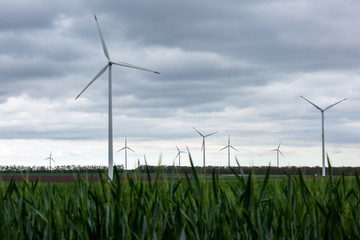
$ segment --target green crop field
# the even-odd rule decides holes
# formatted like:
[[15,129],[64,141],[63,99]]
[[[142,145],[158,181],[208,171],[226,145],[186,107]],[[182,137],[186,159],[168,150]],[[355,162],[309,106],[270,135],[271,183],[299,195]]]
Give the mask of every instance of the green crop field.
[[14,181],[0,183],[0,239],[360,239],[360,179],[358,175],[354,177],[333,177],[330,170],[330,178],[304,178],[300,171],[296,177],[289,176],[281,179],[272,179],[269,174],[259,180],[251,174],[243,176],[234,170],[234,180],[221,179],[214,171],[210,178],[200,178],[194,167],[192,173],[179,177],[175,172],[163,181],[159,171],[153,176],[147,174],[145,179],[138,173],[124,174],[122,182],[119,175],[115,174],[114,181],[109,181],[105,175],[100,175],[100,182],[90,182],[79,178],[75,183],[47,183]]

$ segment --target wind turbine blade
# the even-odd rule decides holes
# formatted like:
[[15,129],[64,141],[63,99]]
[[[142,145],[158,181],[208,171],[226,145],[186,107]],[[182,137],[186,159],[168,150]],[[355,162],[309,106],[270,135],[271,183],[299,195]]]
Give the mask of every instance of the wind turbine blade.
[[232,146],[230,146],[230,147],[238,152],[239,152],[237,149]]
[[193,129],[197,132],[198,132],[199,135],[203,137],[205,136],[198,131],[198,130],[193,127]]
[[324,111],[325,111],[330,108],[348,99],[346,98],[344,99],[329,106],[324,109]]
[[230,146],[225,146],[227,147],[224,147],[218,151],[221,151],[229,147]]
[[302,98],[311,104],[316,108],[320,110],[320,111],[324,111],[322,109],[307,99],[300,95],[301,99]]
[[111,61],[111,63],[117,65],[125,67],[132,68],[136,69],[150,72],[158,74],[160,74],[159,72],[152,70],[141,67],[134,65],[123,62],[115,62]]
[[116,152],[119,152],[125,149],[125,147],[122,148]]
[[281,144],[281,142],[280,142],[277,149],[279,149]]
[[181,154],[179,153],[178,153],[173,160],[177,159],[177,157]]
[[176,147],[178,151],[179,153],[180,151],[179,149],[176,144]]
[[213,135],[219,132],[215,132],[207,135],[204,136],[207,137]]
[[100,70],[100,71],[90,82],[78,95],[75,100],[79,98],[82,93],[91,85],[94,81],[106,71],[109,65],[107,64],[104,68]]
[[128,147],[126,148],[133,152],[135,152],[135,151]]
[[203,136],[203,139],[201,151],[203,151],[205,147],[205,138]]
[[279,153],[283,156],[284,156],[280,150],[278,150]]
[[107,59],[110,60],[109,54],[104,40],[102,34],[102,33],[99,26],[96,15],[94,15],[96,22],[97,26],[100,36],[101,40],[104,53]]

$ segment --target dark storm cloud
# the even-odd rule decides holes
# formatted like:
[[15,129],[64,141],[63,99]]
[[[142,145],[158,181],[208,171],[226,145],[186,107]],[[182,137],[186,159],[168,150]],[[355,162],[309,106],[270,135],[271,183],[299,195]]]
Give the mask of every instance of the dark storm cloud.
[[193,2],[187,1],[178,3],[158,1],[148,1],[144,2],[115,3],[111,5],[111,9],[105,6],[97,6],[104,11],[112,13],[104,17],[109,23],[120,18],[118,35],[141,44],[170,47],[177,47],[191,51],[216,52],[221,55],[227,55],[261,64],[269,68],[284,68],[288,71],[312,69],[345,68],[359,63],[358,50],[354,50],[354,46],[359,46],[359,19],[357,15],[360,6],[354,2],[340,5],[337,1],[318,1],[314,3],[299,1],[242,2],[234,1],[223,3],[210,3],[202,1]]

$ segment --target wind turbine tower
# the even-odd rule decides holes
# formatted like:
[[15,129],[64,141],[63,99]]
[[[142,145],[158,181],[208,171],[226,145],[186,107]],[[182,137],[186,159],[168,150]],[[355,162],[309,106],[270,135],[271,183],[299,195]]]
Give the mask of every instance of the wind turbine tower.
[[179,166],[180,168],[180,157],[181,153],[187,153],[184,151],[182,151],[176,146],[178,152],[175,158],[174,157],[174,161],[177,157],[178,158]]
[[157,74],[161,73],[151,70],[147,69],[130,64],[122,62],[115,62],[111,60],[104,40],[97,19],[96,15],[94,15],[101,41],[104,54],[107,59],[107,63],[96,75],[88,84],[78,95],[75,100],[78,99],[83,92],[98,78],[109,68],[108,85],[108,175],[111,180],[113,180],[113,137],[112,116],[112,65],[116,65],[124,67],[132,68],[140,70],[152,72]]
[[203,152],[203,167],[205,167],[205,138],[212,135],[216,134],[218,132],[209,133],[211,134],[204,135],[197,130],[198,129],[193,128],[197,133],[198,131],[198,133],[203,139],[202,145],[202,149],[201,149]]
[[330,105],[327,107],[323,109],[319,107],[304,97],[303,96],[299,96],[302,98],[306,101],[310,103],[312,105],[319,110],[320,110],[322,117],[322,175],[324,178],[326,174],[325,171],[325,151],[324,134],[324,112],[334,106],[348,99],[346,98],[344,99],[335,103]]
[[277,148],[270,151],[276,151],[277,153],[277,166],[279,169],[279,153],[283,156],[284,156],[280,150],[279,150],[281,143],[282,142],[280,142]]
[[230,145],[230,133],[228,136],[228,145],[218,151],[221,151],[227,148],[228,148],[228,165],[230,168],[230,148],[234,149],[234,150],[238,151],[237,149]]
[[125,150],[125,170],[127,170],[127,149],[128,149],[133,152],[135,152],[135,151],[128,147],[127,146],[127,139],[125,136],[125,146],[116,152],[119,152],[123,150]]
[[56,161],[52,158],[52,152],[51,152],[49,157],[44,159],[45,160],[49,160],[49,164],[50,170],[51,172],[51,161],[55,161],[54,162]]

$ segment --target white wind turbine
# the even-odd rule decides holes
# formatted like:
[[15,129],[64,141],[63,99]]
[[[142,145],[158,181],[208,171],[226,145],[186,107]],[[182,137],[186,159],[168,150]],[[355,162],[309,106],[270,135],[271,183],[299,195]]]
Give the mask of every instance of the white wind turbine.
[[307,99],[302,96],[299,96],[308,102],[316,108],[321,111],[322,117],[322,176],[324,176],[326,175],[325,170],[325,152],[324,135],[324,112],[334,106],[346,100],[347,98],[344,99],[335,103],[330,105],[324,109],[321,108],[316,105]]
[[113,178],[113,141],[112,118],[112,73],[111,69],[113,64],[121,66],[147,71],[159,74],[158,72],[140,67],[130,64],[122,62],[115,62],[111,60],[105,43],[98,23],[96,15],[94,15],[101,41],[104,53],[108,61],[106,65],[102,68],[83,90],[79,93],[75,100],[78,99],[83,92],[99,77],[109,68],[108,87],[108,174],[111,181]]
[[234,149],[234,150],[238,151],[237,149],[230,145],[230,133],[228,136],[228,145],[218,151],[221,151],[227,148],[228,148],[228,165],[230,168],[230,148]]
[[280,150],[279,150],[281,143],[282,142],[280,142],[277,148],[270,151],[276,151],[277,153],[277,167],[279,167],[279,153],[283,156],[284,156]]
[[117,151],[118,152],[123,151],[121,150],[125,150],[125,170],[127,170],[127,149],[128,149],[133,152],[135,152],[135,151],[128,147],[127,146],[127,139],[125,136],[125,147],[124,147]]
[[52,152],[51,152],[49,157],[44,159],[45,160],[49,160],[49,161],[50,171],[51,169],[51,161],[55,161],[54,162],[56,161],[52,158]]
[[218,132],[209,133],[211,134],[204,135],[197,130],[198,129],[193,128],[197,133],[198,131],[198,133],[203,139],[202,145],[202,149],[201,149],[203,152],[203,167],[205,167],[205,138],[212,135],[217,133]]
[[179,162],[179,168],[180,166],[180,157],[181,153],[186,153],[186,151],[182,151],[176,146],[178,152],[175,158],[174,157],[174,161],[177,157]]

